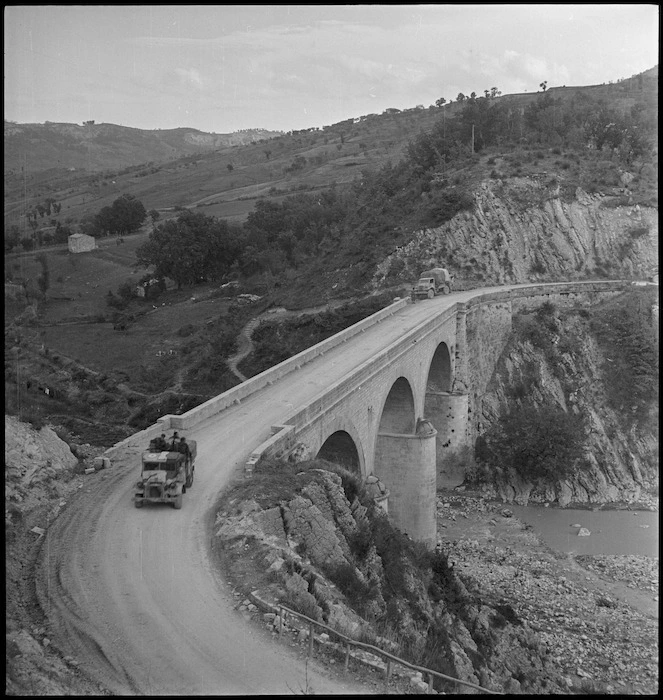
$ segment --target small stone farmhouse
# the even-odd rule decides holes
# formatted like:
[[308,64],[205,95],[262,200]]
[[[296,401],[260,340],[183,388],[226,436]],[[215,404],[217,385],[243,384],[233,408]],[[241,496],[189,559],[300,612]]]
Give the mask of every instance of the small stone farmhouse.
[[68,236],[68,248],[70,252],[75,253],[87,252],[93,250],[97,247],[95,238],[85,234],[78,233]]

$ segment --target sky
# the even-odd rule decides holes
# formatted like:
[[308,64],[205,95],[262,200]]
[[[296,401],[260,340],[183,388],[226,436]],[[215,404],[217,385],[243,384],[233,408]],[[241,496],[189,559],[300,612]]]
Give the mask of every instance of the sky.
[[459,91],[467,95],[496,87],[503,94],[537,91],[544,80],[549,87],[617,82],[659,64],[659,9],[657,4],[489,4],[367,5],[246,5],[4,6],[4,119],[22,123],[97,121],[144,129],[192,128],[219,134],[254,128],[285,131],[330,125],[353,117],[434,104],[440,97],[455,101]]

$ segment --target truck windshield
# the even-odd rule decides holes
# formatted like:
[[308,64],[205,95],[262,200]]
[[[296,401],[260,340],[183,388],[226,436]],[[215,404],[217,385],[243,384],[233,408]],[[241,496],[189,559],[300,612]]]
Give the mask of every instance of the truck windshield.
[[145,462],[143,465],[143,471],[155,471],[159,470],[170,471],[175,470],[177,465],[173,463],[165,462]]

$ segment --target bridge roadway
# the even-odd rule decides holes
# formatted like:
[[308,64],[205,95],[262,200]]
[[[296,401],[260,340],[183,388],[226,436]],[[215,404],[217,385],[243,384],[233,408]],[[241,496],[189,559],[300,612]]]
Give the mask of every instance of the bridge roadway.
[[435,313],[490,289],[454,293],[401,308],[396,313],[263,389],[187,431],[199,444],[194,486],[185,495],[182,511],[161,504],[135,509],[131,499],[139,468],[138,448],[128,451],[109,468],[88,477],[78,495],[50,526],[43,548],[44,558],[37,586],[49,620],[49,636],[55,639],[62,650],[78,659],[90,676],[117,694],[286,694],[303,692],[307,687],[317,693],[371,693],[371,689],[330,677],[320,667],[305,663],[254,626],[247,623],[233,607],[237,600],[214,564],[208,547],[213,531],[214,506],[220,492],[240,472],[250,452],[271,435],[271,425],[282,423],[293,410],[306,404],[321,392]]

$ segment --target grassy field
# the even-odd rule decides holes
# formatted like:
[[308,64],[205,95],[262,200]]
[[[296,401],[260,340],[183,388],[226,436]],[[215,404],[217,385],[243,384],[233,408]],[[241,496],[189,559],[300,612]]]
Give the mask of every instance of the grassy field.
[[[125,312],[135,318],[124,331],[114,330],[113,313],[106,300],[109,290],[116,294],[119,286],[126,282],[138,281],[146,271],[135,267],[135,250],[148,236],[144,233],[125,237],[123,245],[117,245],[115,240],[101,240],[99,250],[73,255],[64,250],[43,251],[47,257],[51,283],[44,300],[39,302],[39,316],[38,333],[42,343],[53,352],[75,360],[95,371],[104,372],[120,371],[133,379],[137,378],[145,368],[160,362],[159,352],[176,351],[183,340],[177,333],[183,326],[200,327],[226,313],[230,302],[227,298],[206,299],[212,289],[203,286],[178,291],[171,286],[165,294],[152,302],[136,299]],[[13,257],[4,263],[15,275],[34,282],[41,271],[41,266],[33,253]],[[12,309],[5,304],[6,321],[11,321]]]

